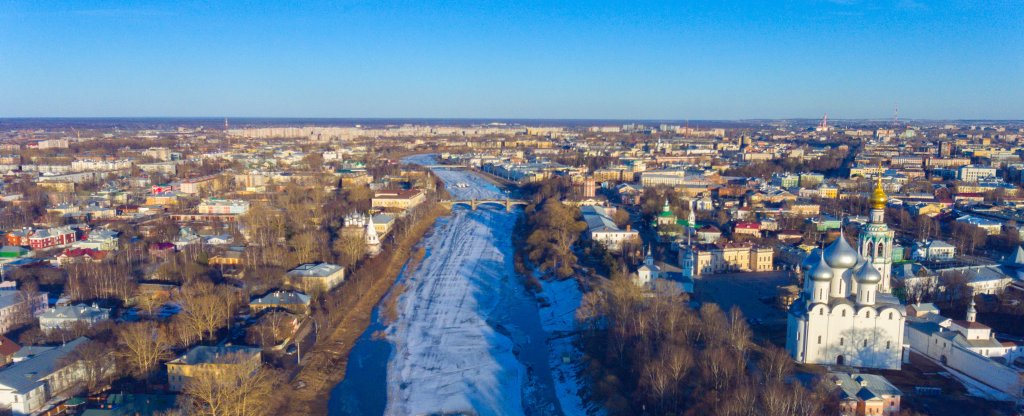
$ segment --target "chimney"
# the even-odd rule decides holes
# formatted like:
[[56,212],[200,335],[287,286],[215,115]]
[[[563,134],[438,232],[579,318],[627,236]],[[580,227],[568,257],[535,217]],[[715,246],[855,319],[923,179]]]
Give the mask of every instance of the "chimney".
[[626,231],[631,231],[631,224],[627,224],[626,227]]

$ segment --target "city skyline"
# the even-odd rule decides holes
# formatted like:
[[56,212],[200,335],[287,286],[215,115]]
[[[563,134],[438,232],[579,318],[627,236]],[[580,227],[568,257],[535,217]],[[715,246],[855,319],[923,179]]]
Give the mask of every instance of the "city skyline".
[[259,2],[245,5],[146,2],[118,8],[91,2],[57,5],[10,2],[0,13],[0,91],[0,117],[288,117],[458,119],[719,120],[818,118],[827,112],[831,119],[891,119],[898,104],[901,119],[1024,119],[1024,35],[1014,29],[1024,14],[1014,2],[866,2],[839,0],[766,5],[703,3],[683,5],[639,4],[480,5],[469,2],[417,4],[376,3],[308,4],[299,9]]

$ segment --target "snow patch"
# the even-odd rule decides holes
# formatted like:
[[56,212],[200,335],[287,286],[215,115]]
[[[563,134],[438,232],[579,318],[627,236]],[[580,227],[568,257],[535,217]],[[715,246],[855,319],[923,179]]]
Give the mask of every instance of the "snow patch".
[[541,303],[540,313],[541,323],[548,336],[546,341],[549,349],[549,365],[551,369],[555,392],[564,415],[582,415],[600,413],[597,409],[589,411],[580,394],[582,384],[578,377],[579,365],[582,355],[574,343],[579,334],[575,331],[575,314],[582,300],[582,293],[576,280],[569,279],[560,281],[541,280],[542,292],[538,297]]

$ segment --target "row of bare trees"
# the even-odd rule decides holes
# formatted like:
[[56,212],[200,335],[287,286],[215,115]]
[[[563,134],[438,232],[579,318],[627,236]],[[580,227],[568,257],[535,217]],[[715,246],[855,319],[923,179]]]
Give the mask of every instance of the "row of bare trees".
[[820,383],[807,387],[792,378],[793,363],[785,351],[777,347],[756,345],[751,339],[752,333],[739,309],[735,308],[726,313],[713,303],[704,304],[698,313],[686,306],[686,297],[672,284],[656,285],[651,297],[627,279],[618,277],[584,295],[583,303],[577,313],[584,333],[582,342],[595,399],[603,402],[611,414],[757,415],[820,415],[834,413],[836,404],[828,388]]

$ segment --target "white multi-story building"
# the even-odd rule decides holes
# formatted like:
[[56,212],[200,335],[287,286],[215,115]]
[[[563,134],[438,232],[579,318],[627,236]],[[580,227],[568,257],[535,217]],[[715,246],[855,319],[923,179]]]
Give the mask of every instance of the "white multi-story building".
[[793,359],[799,363],[847,365],[870,368],[899,369],[901,365],[905,313],[898,300],[887,292],[891,287],[888,273],[884,274],[878,268],[891,272],[892,233],[884,225],[884,210],[887,198],[879,183],[871,197],[871,223],[864,225],[859,245],[860,251],[854,250],[842,234],[829,247],[811,254],[804,262],[804,288],[799,298],[789,308],[786,348]]
[[76,160],[71,163],[71,171],[74,172],[99,171],[113,171],[117,170],[130,169],[133,164],[132,160],[125,159],[109,161],[105,160],[85,159]]
[[997,175],[997,168],[991,167],[974,165],[960,166],[957,171],[957,179],[966,182],[977,182],[981,179],[993,178]]
[[241,215],[246,213],[250,207],[250,203],[247,201],[241,200],[214,198],[210,198],[205,200],[204,200],[198,205],[197,210],[199,214],[232,214]]

